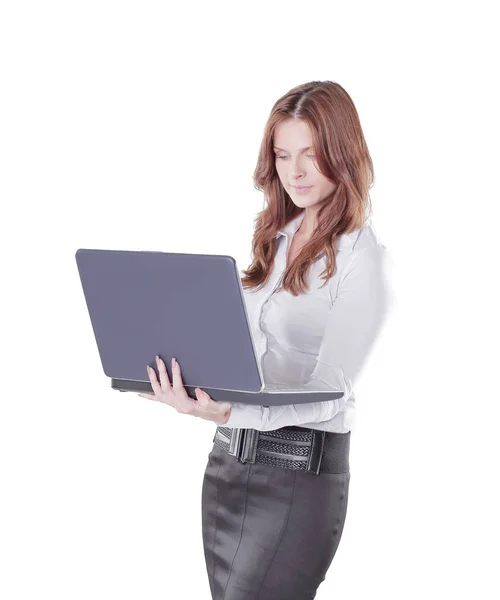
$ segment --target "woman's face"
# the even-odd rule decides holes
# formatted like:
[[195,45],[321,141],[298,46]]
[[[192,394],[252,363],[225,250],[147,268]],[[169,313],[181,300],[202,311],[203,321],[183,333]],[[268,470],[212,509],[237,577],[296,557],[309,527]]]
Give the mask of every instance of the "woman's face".
[[[274,142],[275,162],[278,175],[285,190],[290,196],[293,202],[300,207],[310,207],[319,203],[332,193],[336,185],[321,174],[317,168],[312,143],[312,137],[307,125],[304,121],[296,119],[288,119],[277,126],[275,131]],[[300,193],[295,186],[306,186],[309,188]]]

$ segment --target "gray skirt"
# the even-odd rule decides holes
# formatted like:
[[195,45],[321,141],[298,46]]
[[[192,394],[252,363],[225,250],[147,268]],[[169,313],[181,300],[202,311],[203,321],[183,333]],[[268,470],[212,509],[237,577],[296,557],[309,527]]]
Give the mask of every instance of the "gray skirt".
[[[202,486],[202,532],[206,565],[212,600],[305,600],[315,598],[318,587],[324,579],[339,545],[346,517],[350,476],[347,455],[342,473],[321,472],[317,475],[291,469],[265,464],[240,462],[215,443],[209,455]],[[342,446],[344,454],[348,454],[350,433],[344,434],[327,434],[327,436],[347,436]]]

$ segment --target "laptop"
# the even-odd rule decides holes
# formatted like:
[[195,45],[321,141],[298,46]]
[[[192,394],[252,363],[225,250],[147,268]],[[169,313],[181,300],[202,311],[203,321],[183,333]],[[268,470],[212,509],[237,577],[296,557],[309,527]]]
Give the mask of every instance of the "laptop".
[[104,374],[111,379],[111,387],[121,392],[154,393],[145,366],[150,365],[159,376],[155,358],[158,354],[165,364],[172,383],[171,360],[174,356],[180,365],[183,383],[189,396],[196,399],[195,388],[200,387],[215,400],[269,406],[317,402],[340,398],[344,392],[325,390],[313,391],[275,385],[265,385],[261,367],[248,318],[240,275],[234,258],[227,255],[192,254],[154,251],[130,251],[79,248],[75,255],[82,287]]

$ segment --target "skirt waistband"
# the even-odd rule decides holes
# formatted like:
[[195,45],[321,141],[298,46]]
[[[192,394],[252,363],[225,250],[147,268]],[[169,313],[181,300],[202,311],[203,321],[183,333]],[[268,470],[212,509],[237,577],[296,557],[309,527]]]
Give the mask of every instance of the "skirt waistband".
[[259,431],[254,429],[232,428],[218,426],[213,439],[214,444],[223,449],[242,463],[258,463],[304,471],[311,474],[330,473],[342,473],[349,472],[349,462],[350,432],[344,433],[337,433],[296,426],[287,426],[273,431]]

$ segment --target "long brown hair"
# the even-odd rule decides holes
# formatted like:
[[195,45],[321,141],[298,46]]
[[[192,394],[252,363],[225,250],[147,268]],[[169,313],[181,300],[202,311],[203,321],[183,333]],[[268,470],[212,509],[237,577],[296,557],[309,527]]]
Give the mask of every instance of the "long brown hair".
[[337,83],[330,81],[314,81],[294,87],[276,102],[267,121],[253,178],[255,188],[264,192],[267,203],[255,220],[255,229],[252,242],[252,262],[249,268],[242,271],[241,283],[244,288],[254,288],[265,285],[270,277],[278,244],[277,232],[306,209],[295,205],[283,187],[276,171],[273,139],[276,125],[291,118],[303,120],[310,127],[318,170],[337,186],[328,200],[324,202],[317,214],[317,225],[312,236],[303,246],[295,259],[285,272],[280,290],[286,290],[295,296],[308,290],[306,275],[310,266],[323,252],[326,256],[326,268],[323,272],[325,283],[334,275],[336,266],[336,252],[335,243],[338,236],[360,229],[368,217],[368,209],[371,205],[368,193],[374,179],[372,162],[362,130],[358,114],[353,102],[347,92]]

